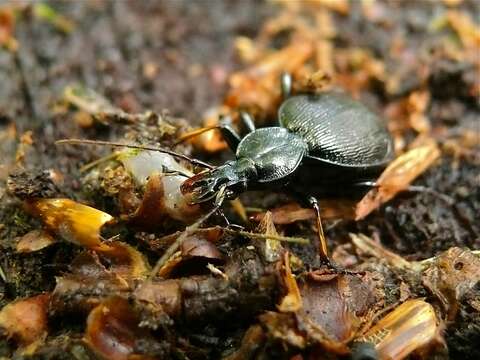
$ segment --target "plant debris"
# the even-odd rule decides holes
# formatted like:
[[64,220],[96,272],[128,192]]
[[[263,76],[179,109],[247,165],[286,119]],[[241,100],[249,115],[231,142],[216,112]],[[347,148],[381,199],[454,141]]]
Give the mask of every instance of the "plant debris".
[[[479,2],[467,0],[446,0],[434,2],[349,1],[345,0],[208,2],[182,1],[157,2],[71,2],[5,3],[0,6],[0,163],[0,358],[151,359],[366,359],[477,359],[480,334],[480,151]],[[239,111],[249,111],[258,127],[275,126],[282,95],[279,76],[286,71],[293,75],[293,93],[346,92],[381,116],[394,139],[395,158],[375,181],[354,192],[333,183],[343,195],[317,199],[334,268],[319,260],[315,211],[296,202],[294,198],[265,189],[245,193],[217,209],[214,204],[190,205],[189,179],[232,158],[217,126],[230,116],[234,128],[244,135]],[[321,183],[321,173],[311,175]]]

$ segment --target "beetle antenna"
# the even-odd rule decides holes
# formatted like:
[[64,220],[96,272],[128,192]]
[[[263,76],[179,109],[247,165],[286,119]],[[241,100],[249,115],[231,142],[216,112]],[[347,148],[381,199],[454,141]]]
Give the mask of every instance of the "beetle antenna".
[[198,136],[208,131],[221,129],[220,128],[220,126],[216,125],[212,126],[204,127],[187,132],[180,136],[179,137],[177,141],[176,140],[175,145],[179,144],[194,137]]
[[168,154],[172,156],[189,162],[194,165],[195,165],[209,169],[213,169],[213,166],[200,160],[188,157],[188,156],[169,150],[158,147],[139,145],[128,144],[116,142],[98,140],[78,139],[63,139],[55,142],[55,144],[68,144],[91,145],[101,145],[118,147],[122,147],[152,151],[156,151]]

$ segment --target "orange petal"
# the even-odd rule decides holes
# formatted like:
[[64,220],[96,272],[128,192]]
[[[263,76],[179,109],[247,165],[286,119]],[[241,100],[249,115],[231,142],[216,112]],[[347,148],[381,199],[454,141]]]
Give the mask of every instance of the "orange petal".
[[383,360],[398,360],[403,359],[413,352],[428,345],[437,340],[441,342],[439,334],[441,329],[433,307],[429,304],[421,300],[409,300],[398,307],[383,318],[365,334],[362,338],[357,340],[373,343],[379,354],[379,358]]
[[103,225],[107,223],[111,222],[115,219],[108,214],[96,209],[76,202],[69,199],[37,199],[28,201],[25,204],[27,209],[31,214],[40,218],[49,230],[59,235],[66,240],[91,249],[98,249],[107,248],[108,246],[101,242],[100,231]]

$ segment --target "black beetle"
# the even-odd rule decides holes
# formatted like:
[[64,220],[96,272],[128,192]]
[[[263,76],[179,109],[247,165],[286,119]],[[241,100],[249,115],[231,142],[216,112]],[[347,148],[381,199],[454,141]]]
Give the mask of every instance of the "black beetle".
[[237,158],[213,169],[206,170],[185,181],[182,186],[182,191],[189,199],[192,204],[205,202],[217,197],[235,198],[244,191],[265,188],[281,188],[297,195],[302,195],[316,209],[321,243],[320,256],[327,262],[327,250],[321,227],[318,204],[314,195],[329,193],[334,188],[341,190],[370,184],[393,157],[393,143],[390,134],[382,124],[379,117],[362,104],[341,93],[329,92],[318,94],[303,94],[290,96],[291,82],[290,76],[286,74],[282,77],[282,89],[284,100],[278,111],[279,126],[256,129],[250,116],[242,112],[240,117],[248,131],[247,135],[241,138],[228,123],[223,123],[219,128],[230,147],[235,153]]
[[[248,131],[247,135],[241,138],[226,119],[217,128],[221,130],[224,138],[235,153],[236,159],[216,167],[166,149],[101,141],[69,139],[57,143],[83,143],[130,147],[164,152],[202,166],[208,169],[186,180],[181,187],[183,193],[191,204],[203,203],[215,199],[215,209],[218,209],[225,198],[233,199],[243,192],[256,189],[281,189],[296,195],[300,200],[304,200],[316,210],[321,260],[328,263],[327,247],[322,228],[318,202],[315,196],[372,186],[374,180],[393,157],[393,141],[378,116],[360,103],[341,93],[331,92],[316,94],[302,94],[291,96],[291,76],[284,74],[281,81],[284,100],[278,111],[279,126],[256,129],[252,118],[246,113],[240,113],[240,118]],[[194,136],[202,132],[194,131]]]

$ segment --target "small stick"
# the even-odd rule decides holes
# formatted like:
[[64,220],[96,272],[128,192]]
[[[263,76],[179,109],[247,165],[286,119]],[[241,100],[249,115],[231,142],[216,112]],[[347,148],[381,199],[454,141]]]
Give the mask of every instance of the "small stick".
[[180,158],[193,164],[199,166],[204,167],[209,169],[213,169],[213,166],[204,162],[200,160],[194,159],[182,154],[177,153],[173,151],[157,147],[138,145],[126,144],[117,142],[103,141],[99,140],[77,139],[63,139],[55,142],[57,144],[73,144],[100,145],[104,145],[109,146],[122,147],[152,151],[156,151],[168,154],[174,157]]
[[311,242],[307,239],[298,237],[289,237],[277,235],[270,235],[257,233],[253,233],[246,231],[226,229],[223,230],[226,232],[232,234],[236,234],[254,239],[265,240],[269,240],[267,239],[281,241],[292,243],[304,244],[308,244]]

